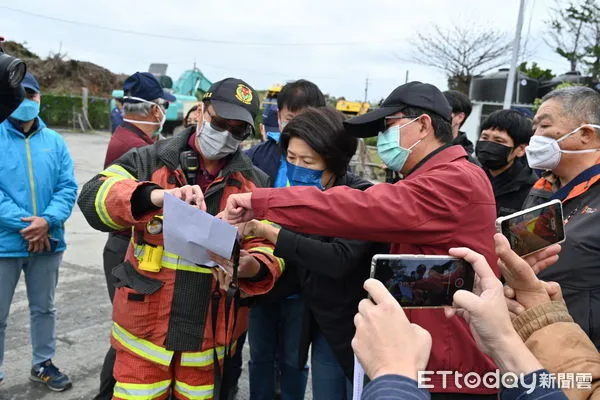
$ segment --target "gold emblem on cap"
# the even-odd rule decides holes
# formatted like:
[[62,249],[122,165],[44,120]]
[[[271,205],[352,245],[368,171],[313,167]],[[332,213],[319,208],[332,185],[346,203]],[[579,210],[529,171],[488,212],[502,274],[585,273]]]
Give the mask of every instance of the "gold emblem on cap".
[[246,104],[251,104],[253,97],[252,90],[245,85],[243,84],[238,84],[235,97],[240,101]]

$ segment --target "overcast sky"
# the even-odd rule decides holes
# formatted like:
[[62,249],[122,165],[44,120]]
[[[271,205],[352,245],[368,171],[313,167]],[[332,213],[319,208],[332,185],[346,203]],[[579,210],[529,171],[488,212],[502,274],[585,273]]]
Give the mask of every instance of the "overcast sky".
[[[443,71],[403,61],[398,58],[409,58],[409,43],[417,31],[427,32],[434,23],[447,27],[457,20],[462,24],[492,26],[514,34],[520,0],[301,0],[291,1],[245,0],[193,1],[171,0],[109,0],[99,1],[79,0],[33,0],[19,3],[12,0],[0,0],[0,36],[20,42],[26,42],[29,49],[43,57],[62,48],[69,58],[93,62],[119,73],[131,74],[136,71],[146,71],[151,62],[169,63],[168,74],[175,79],[185,70],[192,67],[194,62],[212,82],[230,76],[242,78],[257,89],[265,89],[274,83],[303,78],[314,81],[324,92],[354,100],[364,98],[365,78],[369,76],[368,100],[377,101],[403,82],[408,69],[409,79],[433,83],[441,89],[446,89],[446,79]],[[543,40],[553,0],[525,0],[526,6],[523,35],[529,37],[529,48],[538,64],[560,74],[568,69],[568,63],[553,53]],[[151,37],[96,28],[88,24],[124,30],[199,40],[191,41]],[[76,25],[55,19],[78,21]],[[38,16],[12,10],[7,7],[32,13]]]

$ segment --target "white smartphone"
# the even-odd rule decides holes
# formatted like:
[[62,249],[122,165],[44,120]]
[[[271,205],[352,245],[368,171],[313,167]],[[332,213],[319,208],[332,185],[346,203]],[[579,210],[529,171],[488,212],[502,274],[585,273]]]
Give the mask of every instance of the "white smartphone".
[[507,238],[513,251],[522,257],[532,254],[556,243],[561,243],[565,241],[564,219],[561,201],[557,199],[504,217],[496,219],[496,230]]
[[471,265],[464,260],[448,256],[414,255],[388,255],[379,254],[372,257],[371,277],[381,281],[403,308],[434,308],[452,305],[454,293],[459,290],[473,291],[474,281],[474,271]]

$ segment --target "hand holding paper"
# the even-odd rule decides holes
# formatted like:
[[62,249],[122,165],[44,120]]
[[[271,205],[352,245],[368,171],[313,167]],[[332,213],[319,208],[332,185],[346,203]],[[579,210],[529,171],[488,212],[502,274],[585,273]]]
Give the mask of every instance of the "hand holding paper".
[[208,256],[208,250],[226,259],[231,259],[234,244],[237,239],[237,228],[197,208],[186,203],[167,193],[164,197],[164,226],[163,233],[165,250],[175,254],[190,262],[205,266],[212,267],[218,265]]
[[159,189],[152,191],[151,196],[151,200],[154,205],[158,207],[163,207],[164,203],[164,199],[167,194],[171,195],[184,202],[195,206],[201,210],[206,211],[206,206],[203,193],[199,185],[187,185],[185,186],[167,190]]

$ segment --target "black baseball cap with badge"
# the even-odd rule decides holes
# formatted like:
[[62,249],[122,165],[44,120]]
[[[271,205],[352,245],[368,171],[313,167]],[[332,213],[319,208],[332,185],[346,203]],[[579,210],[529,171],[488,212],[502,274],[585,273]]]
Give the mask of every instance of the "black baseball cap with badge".
[[442,92],[436,87],[430,84],[415,81],[404,84],[398,87],[384,100],[379,108],[363,115],[352,118],[343,122],[347,132],[357,137],[368,137],[377,136],[379,132],[384,129],[384,119],[399,112],[408,107],[413,107],[420,108],[435,113],[450,123],[452,109]]
[[207,92],[203,95],[202,101],[210,101],[210,103],[219,117],[230,120],[237,120],[247,122],[254,130],[254,122],[259,110],[259,102],[258,95],[252,87],[242,80],[234,78],[227,78],[213,84]]

